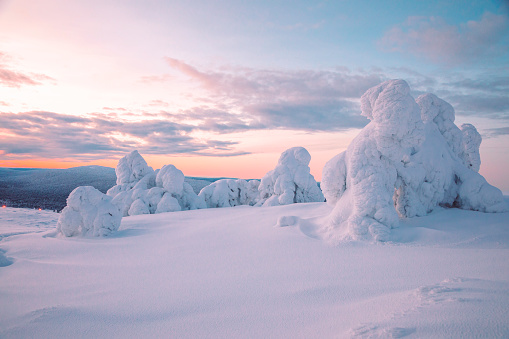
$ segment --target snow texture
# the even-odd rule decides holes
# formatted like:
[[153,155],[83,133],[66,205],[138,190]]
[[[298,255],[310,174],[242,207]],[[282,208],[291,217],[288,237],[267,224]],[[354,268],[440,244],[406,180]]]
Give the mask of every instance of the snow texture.
[[248,181],[241,179],[221,179],[205,187],[200,191],[199,196],[205,200],[208,208],[231,207],[242,205],[248,205],[252,206],[257,203],[259,194],[258,189],[260,182],[257,180],[252,180]]
[[80,235],[85,236],[89,235],[96,236],[106,236],[117,230],[120,225],[122,216],[116,206],[111,203],[112,198],[102,193],[98,190],[90,186],[80,186],[71,192],[67,200],[67,205],[62,211],[57,224],[57,231],[67,237],[76,236]]
[[260,195],[260,199],[256,206],[274,206],[308,202],[323,202],[325,198],[314,178],[310,173],[309,163],[311,159],[309,152],[304,147],[293,147],[283,152],[280,157],[277,165],[274,170],[269,171],[262,179],[258,189]]
[[461,131],[454,123],[454,110],[451,105],[432,94],[424,94],[414,101],[407,83],[402,80],[390,80],[368,90],[361,98],[362,114],[371,120],[344,152],[331,159],[324,167],[322,175],[322,187],[327,201],[335,206],[326,227],[329,237],[338,240],[348,239],[387,240],[391,229],[398,226],[399,216],[404,217],[424,216],[440,205],[489,212],[505,212],[508,208],[499,189],[492,186],[477,172],[480,164],[479,149],[481,137],[472,125],[466,125]]
[[154,171],[151,167],[148,166],[143,158],[136,150],[119,160],[116,170],[117,176],[117,185],[108,190],[107,194],[113,198],[112,202],[120,211],[123,216],[169,212],[184,210],[207,208],[205,202],[202,198],[197,196],[192,187],[185,180],[184,173],[172,165],[165,165],[159,170]]

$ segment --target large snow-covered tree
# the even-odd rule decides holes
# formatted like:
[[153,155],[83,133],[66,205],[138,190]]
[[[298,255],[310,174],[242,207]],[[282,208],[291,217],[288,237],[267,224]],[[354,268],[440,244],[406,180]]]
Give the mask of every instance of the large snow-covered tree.
[[479,151],[480,135],[472,125],[463,125],[461,131],[454,123],[454,110],[450,104],[432,94],[423,95],[416,100],[411,96],[408,84],[402,80],[390,80],[368,90],[361,98],[361,112],[371,121],[350,144],[346,151],[331,159],[324,167],[322,175],[322,188],[328,202],[335,206],[325,230],[330,237],[339,238],[387,240],[391,229],[399,224],[399,216],[408,217],[425,215],[440,205],[487,212],[501,212],[507,210],[501,191],[491,185],[477,172],[480,165]]

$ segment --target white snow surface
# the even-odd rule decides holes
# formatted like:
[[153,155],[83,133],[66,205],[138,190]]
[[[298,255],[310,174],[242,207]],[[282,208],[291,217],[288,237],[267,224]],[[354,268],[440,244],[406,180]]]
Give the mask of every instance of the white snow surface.
[[491,214],[465,210],[437,208],[426,216],[404,219],[384,243],[347,242],[331,245],[320,231],[334,207],[324,203],[305,203],[265,208],[243,206],[125,217],[118,232],[106,238],[64,238],[55,236],[53,229],[44,231],[49,221],[56,222],[57,213],[31,210],[0,209],[0,229],[5,236],[0,242],[0,338],[124,338],[129,337],[232,338],[505,338],[509,335],[509,213]]
[[259,193],[258,188],[261,181],[255,180],[251,180],[247,181],[242,179],[220,179],[203,188],[198,195],[206,202],[208,208],[233,207],[241,205],[247,205],[254,206],[259,200]]
[[473,125],[464,126],[462,131],[454,123],[454,110],[451,105],[432,94],[425,94],[414,100],[410,93],[410,88],[404,80],[390,80],[368,90],[361,98],[362,114],[372,120],[354,139],[345,151],[327,162],[323,169],[321,186],[328,202],[335,207],[325,228],[329,237],[335,241],[347,239],[384,241],[389,239],[391,229],[399,226],[399,217],[423,216],[440,206],[456,206],[461,208],[486,212],[506,212],[508,208],[501,191],[491,185],[477,172],[480,164],[479,149],[481,138]]
[[260,193],[258,206],[274,206],[308,202],[322,202],[326,199],[310,172],[309,164],[312,157],[304,147],[294,147],[287,150],[282,153],[274,170],[269,171],[262,179],[258,189]]

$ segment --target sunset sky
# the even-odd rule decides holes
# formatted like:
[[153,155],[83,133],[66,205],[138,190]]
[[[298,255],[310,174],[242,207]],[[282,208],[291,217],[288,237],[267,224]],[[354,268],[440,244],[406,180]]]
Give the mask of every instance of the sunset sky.
[[506,1],[218,1],[106,0],[0,0],[0,167],[42,167],[63,168],[94,164],[114,167],[119,158],[136,148],[155,169],[172,163],[189,176],[260,178],[275,166],[280,153],[292,146],[304,146],[311,154],[311,172],[319,181],[324,163],[345,148],[367,122],[360,114],[359,98],[369,88],[387,79],[400,78],[407,80],[415,97],[426,92],[434,93],[455,106],[457,124],[473,123],[483,136],[481,173],[494,185],[509,193],[509,13]]

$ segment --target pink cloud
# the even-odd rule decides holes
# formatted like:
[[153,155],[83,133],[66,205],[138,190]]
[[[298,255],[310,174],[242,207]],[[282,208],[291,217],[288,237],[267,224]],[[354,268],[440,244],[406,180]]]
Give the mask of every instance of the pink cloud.
[[500,55],[507,52],[507,37],[509,33],[509,18],[505,15],[497,15],[487,11],[479,21],[469,21],[458,26],[450,25],[442,17],[409,17],[405,23],[394,26],[379,40],[379,45],[383,50],[395,52],[404,52],[425,57],[435,62],[443,62],[448,63],[472,61],[487,56]]
[[9,56],[4,53],[0,52],[0,84],[9,87],[20,87],[24,85],[41,85],[43,81],[54,80],[54,79],[48,76],[43,74],[33,73],[26,73],[11,69],[13,68],[7,64],[11,59]]

